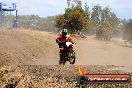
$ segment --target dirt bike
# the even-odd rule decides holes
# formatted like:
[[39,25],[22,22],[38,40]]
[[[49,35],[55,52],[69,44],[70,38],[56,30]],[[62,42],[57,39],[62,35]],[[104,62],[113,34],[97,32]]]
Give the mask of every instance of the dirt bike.
[[70,42],[66,42],[65,45],[66,46],[62,49],[61,50],[59,64],[62,65],[60,64],[66,65],[64,64],[68,61],[71,63],[69,64],[74,64],[75,62],[76,57],[75,56],[75,51],[73,49],[73,44]]

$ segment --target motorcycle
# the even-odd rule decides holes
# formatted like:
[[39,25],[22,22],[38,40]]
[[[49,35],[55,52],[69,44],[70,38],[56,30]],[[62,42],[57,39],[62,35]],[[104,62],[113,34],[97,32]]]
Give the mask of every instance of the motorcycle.
[[75,56],[75,52],[73,48],[73,44],[71,42],[67,42],[66,41],[65,46],[64,48],[59,51],[61,51],[60,56],[59,64],[62,65],[60,64],[66,65],[64,64],[68,61],[71,63],[69,64],[74,64],[75,62],[76,57]]

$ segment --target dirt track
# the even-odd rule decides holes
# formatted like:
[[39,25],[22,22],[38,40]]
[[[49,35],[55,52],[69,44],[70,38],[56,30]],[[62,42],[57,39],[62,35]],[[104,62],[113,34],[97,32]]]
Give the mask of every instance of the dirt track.
[[0,60],[1,60],[0,65],[15,64],[34,64],[34,60],[35,61],[43,56],[46,61],[46,59],[45,58],[50,50],[52,49],[55,50],[54,48],[55,48],[53,40],[54,40],[52,36],[53,35],[45,32],[32,31],[26,30],[0,30],[0,57],[1,55]]
[[95,39],[91,38],[90,38],[83,40],[79,41],[80,48],[76,50],[78,55],[78,59],[79,58],[76,64],[81,64],[90,65],[88,64],[92,65],[90,64],[95,65],[122,65],[125,66],[123,65],[127,66],[130,65],[131,67],[132,63],[131,65],[132,60],[131,57],[132,59],[132,54],[129,52],[132,52],[132,48],[128,47],[124,47],[114,43],[114,42],[99,41]]
[[[46,32],[42,32],[25,30],[0,30],[0,61],[1,59],[0,65],[13,64],[26,64],[45,65],[57,65],[58,63],[59,58],[58,55],[59,50],[57,45],[55,42],[55,34],[50,33]],[[131,55],[132,49],[132,48],[128,47],[123,47],[115,44],[111,42],[99,41],[93,38],[89,37],[86,39],[75,39],[76,44],[75,45],[74,47],[76,52],[77,58],[75,66],[76,65],[116,65],[131,66],[132,58],[132,53]]]
[[[26,30],[0,30],[0,88],[4,88],[9,87],[13,85],[16,88],[78,88],[76,85],[77,80],[75,79],[77,78],[79,74],[77,69],[78,65],[82,65],[81,67],[85,69],[85,71],[89,74],[132,74],[132,67],[126,67],[127,65],[131,65],[132,60],[132,56],[131,51],[132,53],[132,48],[128,47],[119,46],[120,43],[107,42],[103,41],[99,41],[91,37],[89,37],[86,39],[78,39],[74,38],[74,39],[76,43],[74,47],[75,50],[77,55],[77,59],[75,65],[69,65],[69,63],[67,63],[67,65],[62,66],[58,65],[59,58],[58,55],[59,50],[57,45],[55,42],[56,34],[45,32],[34,31]],[[85,85],[85,88],[98,88],[96,87],[105,88],[131,88],[132,86],[132,81],[131,83],[125,84],[89,84]],[[122,66],[113,66],[115,65],[124,65]]]

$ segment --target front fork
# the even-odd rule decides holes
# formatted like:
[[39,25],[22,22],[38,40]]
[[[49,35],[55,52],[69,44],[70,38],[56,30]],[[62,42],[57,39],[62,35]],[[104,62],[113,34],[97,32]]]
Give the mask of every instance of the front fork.
[[62,59],[63,58],[67,59],[71,57],[72,56],[68,54],[71,54],[71,50],[73,49],[69,49],[69,51],[67,48],[67,50],[63,48],[60,48],[60,55],[62,55]]
[[60,53],[60,57],[64,59],[68,58],[67,57],[67,52],[64,48],[60,48],[60,52],[58,53]]
[[64,50],[63,48],[60,48],[60,52],[58,53],[63,54]]
[[63,48],[60,48],[60,53],[59,51],[60,57],[61,60],[63,58],[64,50]]

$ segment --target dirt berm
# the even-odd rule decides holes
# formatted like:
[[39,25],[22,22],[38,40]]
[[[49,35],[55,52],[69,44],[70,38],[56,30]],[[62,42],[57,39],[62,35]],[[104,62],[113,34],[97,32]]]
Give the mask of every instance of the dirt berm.
[[[43,56],[44,61],[43,64],[45,63],[49,63],[45,60],[50,59],[50,56],[56,56],[57,54],[57,48],[55,42],[55,38],[54,34],[46,32],[33,31],[27,30],[0,30],[0,65],[15,64],[34,64],[34,60],[36,60]],[[47,60],[53,62],[58,60],[56,59],[58,58],[54,57],[54,61],[50,60]]]

